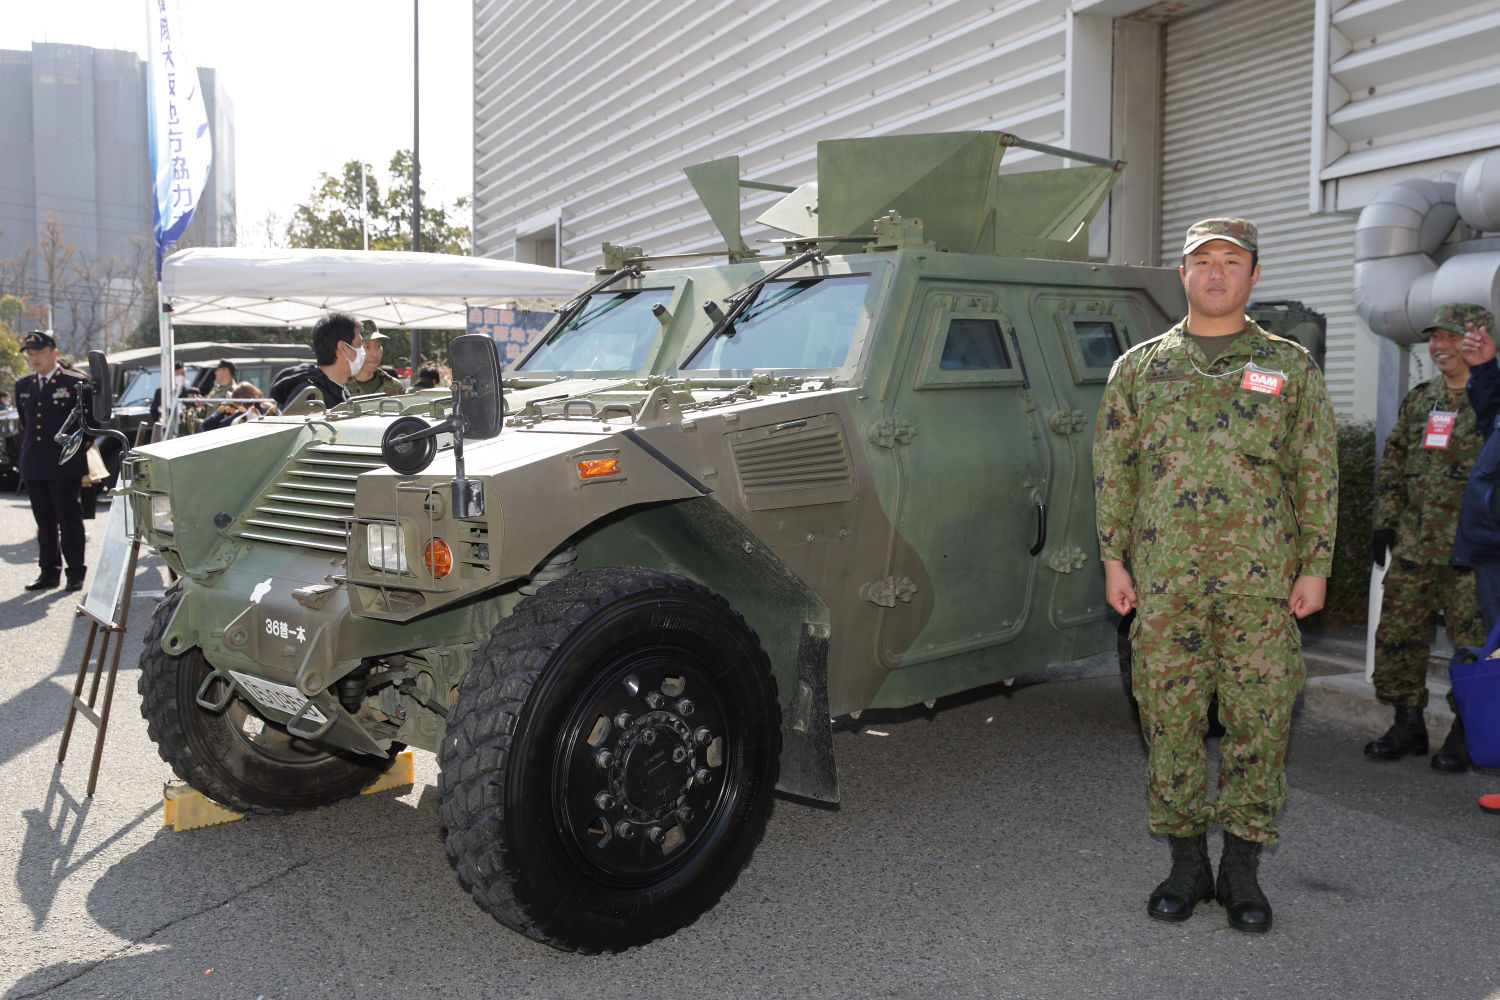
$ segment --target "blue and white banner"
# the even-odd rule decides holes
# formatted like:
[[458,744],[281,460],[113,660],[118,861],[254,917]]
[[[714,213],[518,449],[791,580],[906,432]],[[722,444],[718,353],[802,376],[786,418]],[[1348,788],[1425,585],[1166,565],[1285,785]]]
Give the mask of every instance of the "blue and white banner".
[[160,279],[163,256],[185,231],[209,177],[213,154],[207,114],[196,65],[187,57],[182,46],[182,23],[177,0],[146,0],[149,21],[148,140],[154,184],[154,216],[157,274]]

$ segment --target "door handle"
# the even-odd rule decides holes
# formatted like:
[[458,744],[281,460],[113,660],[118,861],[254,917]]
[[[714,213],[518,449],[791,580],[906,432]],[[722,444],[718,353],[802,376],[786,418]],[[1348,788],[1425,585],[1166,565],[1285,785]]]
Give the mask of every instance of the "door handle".
[[1037,526],[1036,541],[1029,550],[1029,555],[1033,557],[1037,556],[1044,546],[1046,541],[1047,527],[1046,506],[1035,493],[1032,498],[1037,514]]

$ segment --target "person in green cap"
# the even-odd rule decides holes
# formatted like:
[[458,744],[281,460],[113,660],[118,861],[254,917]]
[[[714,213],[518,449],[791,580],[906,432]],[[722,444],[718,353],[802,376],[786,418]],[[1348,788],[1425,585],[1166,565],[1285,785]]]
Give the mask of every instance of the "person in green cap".
[[[1147,899],[1148,916],[1165,921],[1187,920],[1198,903],[1217,898],[1235,930],[1263,933],[1272,926],[1272,909],[1257,880],[1260,849],[1278,841],[1274,818],[1286,799],[1285,760],[1293,704],[1305,677],[1297,620],[1322,608],[1332,561],[1338,495],[1334,419],[1321,372],[1305,348],[1261,329],[1243,312],[1260,273],[1257,227],[1242,218],[1212,218],[1187,229],[1180,272],[1188,304],[1187,318],[1161,336],[1137,345],[1116,360],[1101,402],[1093,453],[1098,534],[1108,603],[1123,615],[1134,609],[1132,680],[1148,748],[1148,821],[1151,832],[1169,837],[1172,871]],[[1223,728],[1217,800],[1206,788],[1208,705],[1216,691]],[[1205,836],[1216,824],[1224,829],[1224,849],[1215,880]]]
[[398,395],[406,393],[406,387],[398,380],[381,369],[380,365],[383,354],[383,343],[388,337],[379,330],[373,320],[361,320],[363,340],[366,349],[363,367],[352,376],[346,387],[350,397],[377,394]]
[[[1393,706],[1394,722],[1382,736],[1364,745],[1364,755],[1374,760],[1397,760],[1409,754],[1426,755],[1430,746],[1423,712],[1428,701],[1427,672],[1435,617],[1440,610],[1454,647],[1480,647],[1485,637],[1472,568],[1452,563],[1454,537],[1467,478],[1483,444],[1466,391],[1470,370],[1461,352],[1465,331],[1472,325],[1487,329],[1492,323],[1489,311],[1477,305],[1457,303],[1441,306],[1424,333],[1438,376],[1411,389],[1401,404],[1396,423],[1387,437],[1377,480],[1372,556],[1378,566],[1389,564],[1375,646],[1374,687],[1378,701]],[[1461,723],[1457,718],[1443,745],[1429,763],[1440,772],[1466,772],[1471,764]]]

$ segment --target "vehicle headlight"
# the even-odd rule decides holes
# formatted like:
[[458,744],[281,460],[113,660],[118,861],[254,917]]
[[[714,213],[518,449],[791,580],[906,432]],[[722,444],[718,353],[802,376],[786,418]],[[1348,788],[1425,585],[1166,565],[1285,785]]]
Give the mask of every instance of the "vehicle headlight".
[[174,529],[174,521],[170,497],[165,495],[152,495],[151,500],[151,522],[154,530],[163,533],[172,533]]
[[397,524],[369,523],[366,527],[367,562],[370,568],[379,571],[402,573],[409,573],[406,557],[406,541],[403,527]]

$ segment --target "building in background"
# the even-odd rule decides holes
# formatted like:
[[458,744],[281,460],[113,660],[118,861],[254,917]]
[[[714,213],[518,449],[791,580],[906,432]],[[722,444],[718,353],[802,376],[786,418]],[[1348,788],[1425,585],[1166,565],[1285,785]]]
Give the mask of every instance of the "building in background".
[[[1091,235],[1093,253],[1109,260],[1174,265],[1184,227],[1206,215],[1243,214],[1260,223],[1264,266],[1257,298],[1300,300],[1328,317],[1327,378],[1340,417],[1389,420],[1405,376],[1407,355],[1369,332],[1353,311],[1353,224],[1369,197],[1396,180],[1456,169],[1500,143],[1500,2],[1408,0],[932,0],[811,0],[798,6],[669,0],[603,18],[585,1],[475,0],[475,254],[586,269],[600,262],[601,242],[630,243],[656,253],[714,249],[719,239],[680,170],[686,165],[737,153],[746,177],[783,184],[813,180],[819,138],[993,128],[1129,163]],[[1050,156],[1012,150],[1002,169],[1027,170],[1064,165]],[[780,195],[746,190],[743,215],[750,220]],[[746,239],[781,235],[748,224]]]
[[[146,65],[134,52],[38,42],[28,50],[0,50],[0,131],[6,155],[0,156],[0,294],[20,294],[41,317],[49,306],[63,351],[76,355],[121,338],[145,309],[154,308],[149,282],[153,265],[153,215],[146,119]],[[182,245],[225,246],[235,242],[233,105],[212,68],[199,70],[214,143],[212,175]]]

